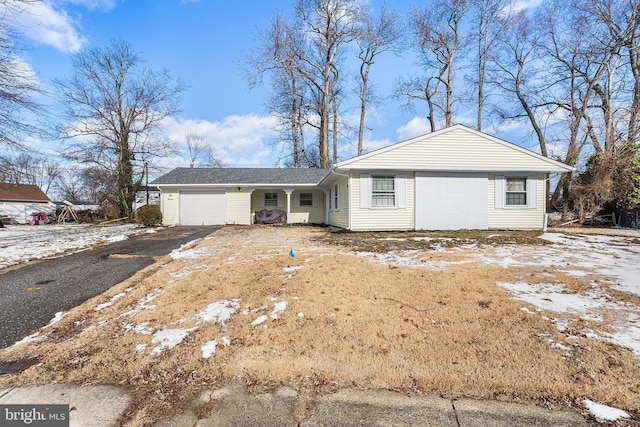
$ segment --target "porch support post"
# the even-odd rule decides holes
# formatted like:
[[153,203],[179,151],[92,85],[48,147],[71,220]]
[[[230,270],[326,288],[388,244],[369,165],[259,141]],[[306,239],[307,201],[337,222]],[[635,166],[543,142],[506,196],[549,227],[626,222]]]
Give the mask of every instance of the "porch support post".
[[246,189],[249,195],[249,214],[248,212],[249,221],[248,225],[252,225],[254,221],[253,213],[252,208],[252,195],[256,188],[250,187]]
[[291,195],[294,190],[290,188],[286,188],[282,190],[284,190],[286,194],[286,205],[287,223],[290,223],[291,205]]

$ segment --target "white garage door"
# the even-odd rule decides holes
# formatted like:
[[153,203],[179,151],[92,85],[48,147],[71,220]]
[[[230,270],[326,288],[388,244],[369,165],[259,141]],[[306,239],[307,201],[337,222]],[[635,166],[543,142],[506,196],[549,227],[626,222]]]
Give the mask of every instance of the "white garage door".
[[179,203],[180,209],[180,225],[224,225],[226,221],[226,201],[225,190],[221,189],[210,190],[181,190]]
[[427,230],[468,229],[488,229],[488,173],[482,173],[429,172],[416,172],[416,209],[415,228]]

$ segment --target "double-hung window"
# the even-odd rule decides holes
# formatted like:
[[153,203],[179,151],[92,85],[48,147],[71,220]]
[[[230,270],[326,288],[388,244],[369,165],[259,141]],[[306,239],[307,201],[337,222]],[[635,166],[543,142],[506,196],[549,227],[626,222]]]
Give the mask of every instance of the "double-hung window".
[[267,207],[277,207],[278,205],[278,200],[277,193],[264,193],[264,206]]
[[506,177],[506,189],[505,206],[527,206],[527,177]]
[[511,176],[497,175],[495,178],[495,209],[538,209],[538,197],[539,191],[538,186],[539,176],[519,176],[515,175]]
[[371,177],[371,207],[391,207],[396,206],[395,176],[374,176]]
[[299,198],[299,206],[302,207],[312,207],[313,205],[313,193],[300,193]]

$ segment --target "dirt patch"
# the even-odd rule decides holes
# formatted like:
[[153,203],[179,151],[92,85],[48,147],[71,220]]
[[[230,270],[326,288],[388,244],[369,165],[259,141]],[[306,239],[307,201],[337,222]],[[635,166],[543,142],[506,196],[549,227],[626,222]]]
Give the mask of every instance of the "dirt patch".
[[[535,233],[480,232],[476,235],[415,233],[329,234],[326,229],[277,227],[228,227],[152,265],[153,274],[140,274],[69,312],[60,322],[42,331],[43,339],[0,351],[0,360],[39,358],[40,364],[18,374],[0,377],[0,385],[57,382],[124,385],[132,392],[135,402],[122,420],[125,425],[141,425],[182,411],[199,392],[240,379],[252,392],[289,385],[304,394],[341,388],[382,389],[456,397],[463,396],[534,402],[553,408],[564,406],[577,407],[586,398],[627,410],[638,418],[640,409],[639,362],[630,350],[588,337],[595,324],[576,318],[560,331],[552,316],[516,299],[497,282],[568,283],[567,292],[582,292],[593,284],[589,275],[579,277],[548,267],[488,265],[469,256],[488,247],[546,245]],[[398,249],[412,253],[415,267],[381,258]],[[303,402],[296,409],[301,417],[314,409]],[[201,411],[215,411],[215,406]]]

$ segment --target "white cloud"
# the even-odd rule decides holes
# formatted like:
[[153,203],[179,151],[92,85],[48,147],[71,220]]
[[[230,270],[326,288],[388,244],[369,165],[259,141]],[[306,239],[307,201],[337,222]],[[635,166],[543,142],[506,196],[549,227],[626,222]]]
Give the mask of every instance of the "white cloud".
[[180,119],[169,118],[165,120],[164,127],[170,139],[176,143],[182,151],[186,154],[185,138],[188,133],[195,133],[204,135],[213,149],[222,154],[226,164],[238,166],[243,165],[260,165],[269,166],[273,165],[275,159],[271,152],[268,141],[274,134],[275,118],[267,116],[258,116],[254,114],[247,115],[230,115],[219,121],[212,121],[192,119]]
[[117,0],[66,0],[67,3],[83,7],[89,10],[98,10],[107,11],[112,9],[117,5]]
[[364,140],[363,143],[363,151],[366,153],[374,151],[383,148],[392,144],[392,143],[387,137],[386,139],[378,140]]
[[396,131],[399,141],[403,141],[422,135],[429,133],[431,132],[430,126],[425,118],[415,117],[406,124],[399,127]]
[[531,9],[536,7],[542,3],[542,0],[520,0],[515,3],[514,8],[517,11],[525,9]]
[[0,13],[6,14],[7,23],[13,28],[19,31],[38,45],[48,45],[64,52],[76,52],[87,42],[86,38],[79,34],[75,27],[77,23],[63,10],[54,8],[52,4],[48,2],[41,3],[26,3],[20,10],[14,11],[7,11],[5,6],[0,5]]

